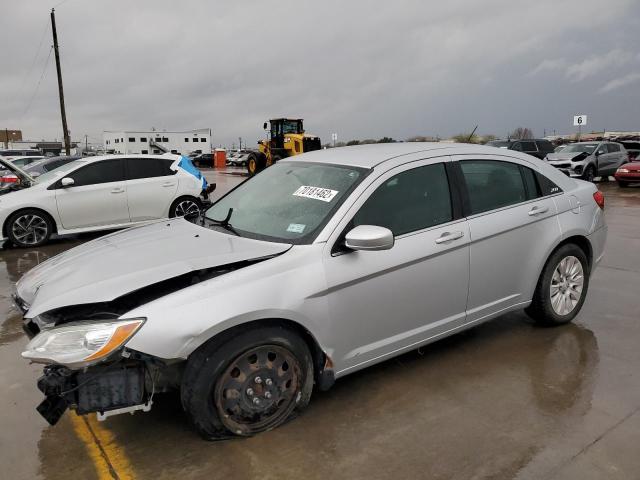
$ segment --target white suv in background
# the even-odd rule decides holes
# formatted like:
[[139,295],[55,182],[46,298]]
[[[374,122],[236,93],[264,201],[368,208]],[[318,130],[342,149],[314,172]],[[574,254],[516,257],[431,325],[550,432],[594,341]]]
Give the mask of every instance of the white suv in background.
[[121,228],[162,218],[178,216],[198,212],[201,205],[200,195],[205,195],[206,181],[188,159],[175,155],[166,155],[159,156],[146,155],[141,157],[126,155],[114,155],[79,159],[44,174],[34,179],[20,169],[12,168],[20,181],[0,191],[0,241],[7,238],[15,245],[21,247],[33,247],[47,242],[52,233],[65,234]]

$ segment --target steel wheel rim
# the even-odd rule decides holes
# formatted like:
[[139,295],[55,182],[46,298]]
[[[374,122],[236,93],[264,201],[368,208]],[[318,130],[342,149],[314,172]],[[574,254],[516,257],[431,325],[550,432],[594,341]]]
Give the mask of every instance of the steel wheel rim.
[[191,214],[198,213],[199,211],[199,207],[197,203],[191,200],[183,200],[176,205],[175,212],[175,217],[179,217]]
[[239,435],[250,435],[273,428],[287,418],[296,406],[299,396],[301,377],[300,363],[288,349],[274,345],[264,345],[250,349],[234,359],[216,382],[213,400],[221,421],[229,430]]
[[14,238],[20,243],[26,245],[33,245],[39,243],[45,239],[48,234],[49,227],[45,219],[37,214],[25,214],[16,218],[12,224],[11,228]]
[[553,273],[550,286],[550,293],[551,305],[555,313],[561,316],[565,316],[573,312],[581,299],[584,283],[584,271],[580,260],[574,256],[567,256],[560,261]]
[[251,174],[255,173],[255,172],[257,168],[257,163],[255,159],[251,158],[248,163],[248,167],[249,171]]

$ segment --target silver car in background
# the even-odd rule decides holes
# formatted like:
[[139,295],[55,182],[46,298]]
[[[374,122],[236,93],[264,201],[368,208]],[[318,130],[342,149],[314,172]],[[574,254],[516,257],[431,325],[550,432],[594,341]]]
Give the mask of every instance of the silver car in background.
[[325,391],[338,378],[515,310],[524,309],[540,324],[553,326],[568,323],[579,313],[587,294],[590,276],[603,254],[607,230],[603,215],[604,198],[593,184],[570,178],[543,161],[515,151],[472,145],[408,143],[358,146],[317,151],[281,161],[233,189],[192,223],[179,217],[101,237],[52,258],[27,273],[16,285],[15,303],[24,313],[24,328],[33,338],[22,355],[26,359],[46,365],[37,386],[47,396],[37,410],[53,425],[69,406],[81,415],[96,411],[100,417],[152,408],[152,394],[177,388],[191,424],[206,439],[251,435],[274,428],[308,405],[314,387]]
[[603,141],[601,142],[580,142],[567,145],[561,151],[547,155],[546,160],[553,166],[569,176],[583,179],[591,182],[596,176],[605,179],[613,175],[619,166],[629,161],[628,153],[621,143]]

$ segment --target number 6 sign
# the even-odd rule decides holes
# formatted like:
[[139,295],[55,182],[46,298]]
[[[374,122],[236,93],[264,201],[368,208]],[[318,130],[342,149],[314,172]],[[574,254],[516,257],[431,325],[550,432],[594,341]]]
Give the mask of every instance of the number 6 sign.
[[574,116],[573,126],[583,126],[587,124],[587,115],[576,115],[578,116]]

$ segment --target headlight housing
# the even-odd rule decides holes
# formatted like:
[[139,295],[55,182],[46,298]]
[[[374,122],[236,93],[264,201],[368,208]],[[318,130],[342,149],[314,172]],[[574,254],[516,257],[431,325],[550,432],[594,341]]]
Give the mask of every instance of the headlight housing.
[[58,364],[74,369],[89,366],[100,362],[119,349],[131,338],[144,322],[143,318],[101,322],[90,321],[76,322],[43,331],[31,340],[22,354],[22,357],[37,363]]
[[619,173],[629,173],[629,170],[626,168],[618,168],[617,171]]

